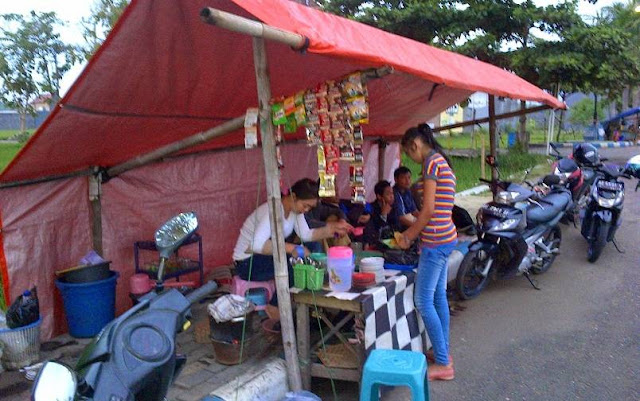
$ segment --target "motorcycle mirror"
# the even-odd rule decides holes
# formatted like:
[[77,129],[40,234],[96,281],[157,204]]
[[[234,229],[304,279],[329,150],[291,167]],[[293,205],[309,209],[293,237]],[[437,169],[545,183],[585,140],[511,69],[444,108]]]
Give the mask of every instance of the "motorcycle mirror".
[[77,381],[75,373],[67,366],[58,362],[48,361],[43,366],[37,376],[34,383],[31,400],[34,401],[47,401],[51,400],[66,401],[74,401],[77,387]]
[[155,242],[161,258],[168,259],[173,252],[186,240],[194,233],[198,226],[197,215],[193,212],[184,212],[175,216],[163,224],[155,233]]

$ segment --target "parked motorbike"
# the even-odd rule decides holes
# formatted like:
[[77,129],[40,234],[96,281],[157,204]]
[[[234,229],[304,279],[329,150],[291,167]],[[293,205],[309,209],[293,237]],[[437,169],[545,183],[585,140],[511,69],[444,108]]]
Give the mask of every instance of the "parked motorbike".
[[[498,174],[498,180],[480,180],[488,183],[494,194],[494,201],[486,204],[480,209],[476,217],[477,221],[478,240],[472,243],[459,268],[456,281],[456,291],[462,299],[470,299],[476,297],[486,286],[490,278],[506,278],[518,275],[524,275],[534,287],[538,289],[531,278],[530,273],[538,274],[546,272],[551,266],[558,252],[561,241],[561,233],[558,223],[568,209],[572,207],[571,193],[564,187],[559,177],[552,175],[546,176],[539,188],[524,180],[531,190],[509,181],[501,181]],[[494,159],[488,156],[487,163],[496,167]],[[541,193],[538,188],[545,192]]]
[[54,361],[46,362],[36,378],[32,392],[32,401],[62,400],[128,401],[150,401],[163,400],[169,387],[186,362],[186,357],[176,354],[176,334],[190,327],[190,305],[205,297],[217,288],[216,282],[210,282],[185,296],[176,289],[163,290],[162,277],[164,260],[197,229],[197,219],[194,213],[183,213],[166,222],[156,233],[155,240],[161,255],[158,284],[155,290],[142,297],[137,305],[107,325],[85,349],[74,369]]
[[571,155],[566,157],[561,155],[555,144],[551,143],[550,145],[555,154],[556,160],[552,165],[552,173],[560,178],[571,192],[574,206],[566,216],[568,221],[576,223],[579,219],[579,212],[585,208],[591,187],[596,177],[595,170],[600,164],[600,158],[597,149],[592,145],[587,143],[579,144],[575,146]]
[[[588,261],[593,263],[598,260],[607,242],[612,242],[618,251],[620,251],[615,241],[615,234],[622,221],[621,213],[623,209],[625,190],[625,185],[621,178],[640,178],[640,156],[636,156],[629,161],[625,167],[602,165],[597,168],[595,182],[589,194],[588,201],[581,220],[581,233],[588,243]],[[636,192],[640,184],[640,180],[636,186]]]

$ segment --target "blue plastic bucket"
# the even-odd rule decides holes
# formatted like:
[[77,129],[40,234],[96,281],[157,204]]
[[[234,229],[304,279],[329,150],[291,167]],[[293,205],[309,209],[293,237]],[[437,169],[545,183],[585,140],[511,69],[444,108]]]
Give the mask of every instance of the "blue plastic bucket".
[[102,280],[85,283],[66,283],[56,280],[55,283],[57,287],[61,292],[70,335],[79,338],[89,338],[94,336],[99,333],[101,329],[115,317],[115,294],[116,282],[119,274],[112,271],[109,278]]

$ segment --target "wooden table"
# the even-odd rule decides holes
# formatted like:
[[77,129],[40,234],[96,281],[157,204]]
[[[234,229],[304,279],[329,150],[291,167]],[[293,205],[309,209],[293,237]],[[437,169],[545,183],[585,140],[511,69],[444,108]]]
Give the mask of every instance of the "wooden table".
[[[354,299],[348,300],[327,296],[330,292],[327,288],[319,291],[300,291],[296,289],[291,290],[297,313],[297,345],[301,368],[303,388],[310,389],[311,377],[318,377],[360,382],[363,362],[371,350],[378,348],[390,348],[423,351],[426,346],[426,333],[422,321],[413,305],[413,292],[415,273],[411,271],[387,271],[384,282],[366,290],[352,291]],[[320,363],[312,363],[312,356],[327,340],[336,337],[354,353],[358,361],[358,368],[352,369],[327,367]],[[329,329],[320,340],[311,345],[310,326],[310,308]],[[351,344],[341,331],[346,324],[355,318],[356,326],[362,329],[362,342],[358,344]],[[336,324],[326,316],[325,309],[347,312],[345,316]]]

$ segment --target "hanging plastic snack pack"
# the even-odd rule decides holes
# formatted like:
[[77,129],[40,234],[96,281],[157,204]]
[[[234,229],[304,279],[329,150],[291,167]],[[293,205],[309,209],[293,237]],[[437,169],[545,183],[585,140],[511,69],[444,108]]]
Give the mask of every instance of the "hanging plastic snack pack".
[[363,163],[364,161],[364,155],[362,147],[362,145],[354,145],[354,163]]
[[25,326],[35,322],[40,318],[39,311],[39,304],[37,294],[37,288],[34,287],[30,290],[24,291],[22,295],[18,296],[8,309],[6,315],[6,323],[9,328],[13,329]]
[[323,173],[326,169],[326,161],[324,147],[320,144],[317,148],[318,169],[319,171],[323,171]]
[[293,114],[294,114],[296,106],[295,103],[295,97],[293,96],[289,96],[284,99],[284,105],[283,103],[284,108],[285,116],[289,116]]
[[295,116],[296,115],[292,114],[286,117],[286,121],[284,125],[284,132],[287,133],[296,133],[297,129],[297,125]]
[[354,147],[352,143],[345,143],[345,145],[341,146],[340,149],[340,160],[349,161],[353,161],[355,160],[355,156]]
[[348,100],[348,106],[350,118],[353,123],[364,124],[368,123],[369,119],[369,113],[368,104],[364,96],[357,96]]
[[319,171],[319,190],[318,195],[321,197],[332,197],[336,196],[335,181],[336,176],[332,174],[327,174],[323,171]]
[[245,133],[244,141],[245,145],[245,149],[250,149],[254,148],[258,146],[257,125],[259,112],[257,108],[248,108],[245,115],[245,119],[244,123]]
[[281,125],[275,127],[274,136],[274,140],[276,145],[279,145],[283,143],[283,136],[282,132],[283,130],[283,126]]
[[272,103],[271,109],[272,107],[272,119],[273,123],[275,126],[282,125],[286,123],[286,117],[284,109],[284,106],[282,102],[277,102],[273,104]]
[[364,186],[355,186],[353,187],[352,188],[352,201],[355,203],[364,203],[366,202],[365,195],[365,190]]
[[364,175],[363,166],[354,165],[350,165],[350,180],[352,184],[356,184],[353,186],[360,186],[364,185]]
[[356,72],[347,76],[341,83],[343,92],[346,97],[353,97],[363,95],[364,91],[362,82],[362,78],[360,72]]
[[307,126],[305,130],[306,133],[307,143],[309,146],[316,145],[321,145],[322,143],[320,137],[319,139],[318,131],[314,128],[316,127]]
[[276,146],[276,156],[278,168],[280,169],[284,168],[284,163],[280,146]]

